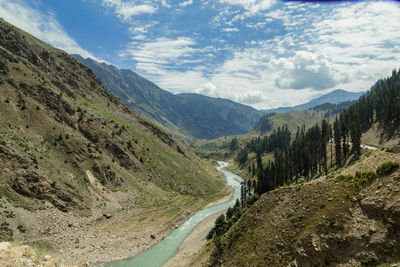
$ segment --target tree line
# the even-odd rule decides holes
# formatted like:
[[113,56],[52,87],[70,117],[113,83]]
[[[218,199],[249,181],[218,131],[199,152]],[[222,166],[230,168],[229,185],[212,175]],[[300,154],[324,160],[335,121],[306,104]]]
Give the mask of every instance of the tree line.
[[[356,159],[360,157],[361,153],[361,142],[362,132],[368,130],[374,122],[379,123],[384,129],[389,130],[397,129],[400,125],[400,72],[393,70],[392,76],[379,81],[371,88],[369,92],[360,98],[357,102],[346,108],[335,118],[333,125],[328,123],[325,119],[306,131],[304,126],[296,132],[296,136],[292,142],[283,149],[278,150],[274,150],[274,161],[269,161],[264,170],[261,164],[257,170],[257,181],[255,190],[259,195],[280,186],[294,182],[297,182],[300,177],[310,179],[318,174],[327,173],[328,169],[328,161],[327,146],[331,141],[330,165],[343,166],[351,155]],[[332,159],[333,152],[332,141],[334,145],[335,160]]]
[[[306,130],[304,125],[298,129],[292,141],[291,134],[286,127],[279,128],[269,136],[254,138],[240,151],[236,161],[243,167],[248,161],[248,153],[256,153],[256,160],[248,164],[248,171],[258,178],[252,182],[243,183],[241,189],[241,198],[236,203],[234,207],[228,209],[227,213],[217,218],[215,226],[208,235],[208,239],[212,238],[217,246],[221,245],[221,236],[238,220],[245,210],[257,200],[259,195],[286,184],[297,182],[301,178],[309,180],[320,174],[327,173],[329,168],[333,166],[343,166],[352,155],[356,160],[361,154],[361,140],[362,132],[370,129],[373,123],[377,123],[386,131],[392,132],[400,127],[400,72],[393,69],[392,76],[379,81],[372,86],[369,92],[361,97],[357,102],[342,110],[331,125],[326,119]],[[273,153],[274,159],[264,167],[262,163],[262,155],[266,153]],[[326,150],[330,146],[330,153]],[[251,193],[251,186],[255,194]],[[333,151],[336,156],[333,158]]]
[[276,130],[270,135],[262,137],[253,138],[239,153],[236,160],[242,167],[246,162],[248,157],[248,153],[252,153],[252,152],[256,153],[257,157],[257,161],[258,165],[261,165],[261,154],[268,153],[286,148],[290,143],[291,138],[291,134],[286,125],[285,127],[280,127]]

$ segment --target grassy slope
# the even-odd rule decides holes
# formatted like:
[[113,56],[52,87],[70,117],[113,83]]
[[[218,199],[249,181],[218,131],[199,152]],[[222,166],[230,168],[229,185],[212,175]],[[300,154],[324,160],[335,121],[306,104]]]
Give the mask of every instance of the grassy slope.
[[[0,198],[4,197],[15,206],[20,206],[32,211],[45,209],[52,206],[81,215],[92,215],[96,209],[100,212],[113,212],[123,208],[131,208],[143,210],[163,207],[167,218],[172,218],[180,212],[176,205],[189,213],[222,196],[223,178],[215,178],[210,172],[215,167],[201,160],[183,145],[161,130],[136,115],[120,100],[106,91],[92,72],[63,51],[53,48],[3,21],[0,21],[0,58],[1,62],[0,91],[0,192]],[[89,170],[101,184],[100,188],[91,185],[86,174]],[[15,232],[17,225],[10,224],[10,228]]]
[[[286,125],[288,126],[289,131],[297,131],[297,128],[304,125],[308,128],[320,122],[324,117],[325,111],[305,110],[300,111],[293,111],[285,113],[278,113],[269,118],[272,123],[272,130],[276,130],[279,127]],[[331,120],[333,118],[327,118]]]
[[237,149],[232,151],[229,149],[229,145],[233,138],[237,138],[239,143],[238,144],[239,147],[243,147],[249,141],[251,137],[251,133],[246,134],[231,136],[227,136],[209,140],[204,139],[198,140],[192,143],[192,147],[196,154],[203,158],[215,159],[220,160],[230,160],[236,157],[239,150]]
[[284,266],[296,262],[297,266],[323,266],[346,263],[351,265],[384,263],[399,260],[400,198],[400,170],[386,177],[380,177],[366,186],[357,186],[355,181],[345,182],[341,181],[336,178],[339,174],[345,175],[350,174],[354,175],[356,171],[375,170],[378,165],[386,161],[400,161],[400,155],[377,150],[365,153],[360,161],[344,169],[336,170],[329,175],[301,185],[295,185],[282,188],[266,193],[252,206],[223,238],[223,245],[219,250],[208,247],[198,259],[205,259],[207,254],[212,254],[210,263],[217,265],[231,266]]

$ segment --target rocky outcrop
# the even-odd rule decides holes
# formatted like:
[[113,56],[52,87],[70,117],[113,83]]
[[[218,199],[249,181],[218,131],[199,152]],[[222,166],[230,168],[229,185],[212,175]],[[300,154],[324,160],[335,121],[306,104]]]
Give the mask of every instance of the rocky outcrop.
[[50,202],[59,209],[64,212],[68,211],[68,207],[76,207],[81,209],[85,208],[82,202],[82,198],[78,195],[65,189],[58,186],[55,182],[51,183],[46,177],[40,174],[33,170],[19,170],[16,174],[12,184],[12,187],[15,191],[24,196],[41,200],[46,200]]
[[159,128],[153,124],[147,121],[143,120],[141,120],[140,123],[147,128],[164,143],[171,147],[176,147],[176,143],[170,134],[167,133]]
[[111,169],[110,165],[104,166],[100,165],[97,163],[95,163],[92,168],[93,171],[96,176],[100,181],[102,185],[112,184],[113,185],[117,187],[121,186],[123,182],[121,178],[115,171]]

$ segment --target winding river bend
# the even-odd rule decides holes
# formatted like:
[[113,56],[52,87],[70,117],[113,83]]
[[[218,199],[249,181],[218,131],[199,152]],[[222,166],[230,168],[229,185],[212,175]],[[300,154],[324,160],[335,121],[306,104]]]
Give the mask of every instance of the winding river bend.
[[225,175],[227,184],[233,188],[233,198],[228,202],[202,209],[191,217],[162,240],[149,249],[130,259],[107,263],[100,265],[106,267],[150,267],[154,266],[157,267],[162,265],[168,261],[175,253],[180,245],[184,240],[197,225],[209,216],[227,209],[235,204],[236,200],[240,195],[240,183],[242,178],[230,172],[223,169],[229,163],[219,161],[219,166],[216,168]]

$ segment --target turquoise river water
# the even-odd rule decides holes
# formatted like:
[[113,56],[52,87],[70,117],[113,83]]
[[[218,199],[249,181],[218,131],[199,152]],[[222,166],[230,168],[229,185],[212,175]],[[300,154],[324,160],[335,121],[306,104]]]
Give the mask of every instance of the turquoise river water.
[[229,207],[234,205],[236,200],[240,195],[240,183],[242,178],[230,172],[223,169],[229,163],[219,161],[219,166],[216,168],[225,175],[227,184],[233,188],[233,197],[231,201],[203,209],[199,211],[191,217],[162,240],[147,250],[132,258],[124,260],[101,264],[98,266],[105,267],[156,267],[161,266],[173,256],[182,242],[198,224],[209,216],[225,210]]

